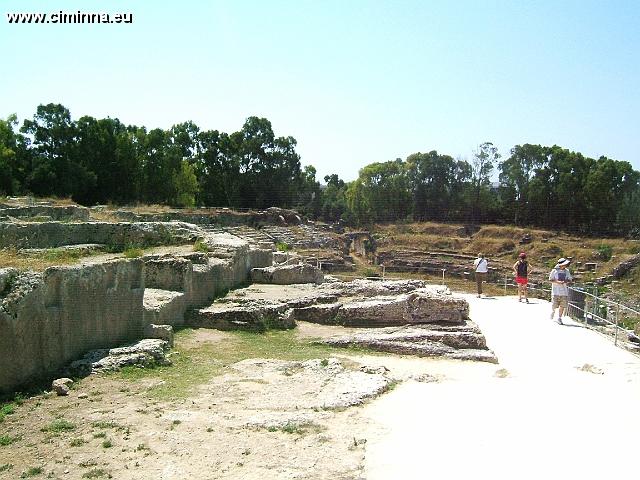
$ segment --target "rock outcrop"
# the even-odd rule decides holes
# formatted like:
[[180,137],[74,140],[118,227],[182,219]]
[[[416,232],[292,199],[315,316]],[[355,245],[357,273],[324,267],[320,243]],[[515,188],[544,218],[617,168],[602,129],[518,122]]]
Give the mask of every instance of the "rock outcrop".
[[99,349],[91,351],[78,360],[73,361],[66,369],[65,373],[71,376],[78,377],[83,377],[95,373],[118,370],[127,366],[133,366],[143,368],[148,368],[156,366],[163,366],[171,364],[166,355],[170,347],[168,342],[160,339],[144,339],[123,347],[108,349]]
[[202,231],[195,225],[177,222],[163,223],[159,222],[151,223],[130,223],[122,222],[116,223],[100,222],[66,223],[55,222],[27,223],[0,222],[0,247],[12,247],[20,249],[39,248],[52,248],[67,245],[90,244],[110,245],[116,247],[123,247],[128,245],[149,246],[191,243],[202,236]]
[[0,209],[0,216],[3,216],[26,220],[37,219],[42,219],[72,221],[89,221],[90,209],[76,205],[34,205],[32,206],[7,206]]
[[262,332],[271,329],[287,329],[295,327],[295,322],[287,305],[283,303],[256,301],[214,303],[209,307],[197,310],[186,320],[189,326],[201,328],[212,328],[220,330],[240,330]]
[[[206,253],[193,252],[180,256],[160,255],[64,267],[51,267],[41,273],[0,269],[0,386],[0,392],[12,391],[19,386],[48,379],[63,367],[90,350],[110,348],[141,338],[146,325],[183,325],[185,311],[207,305],[216,297],[234,287],[247,282],[251,268],[268,266],[272,263],[272,251],[250,247],[247,242],[228,234],[210,235],[204,232],[211,251]],[[147,282],[156,288],[145,288]],[[156,329],[154,335],[163,333]]]
[[378,351],[407,355],[428,356],[435,356],[454,359],[482,361],[497,363],[497,359],[494,353],[487,348],[485,338],[475,324],[469,322],[461,326],[415,325],[396,328],[373,329],[360,333],[332,337],[321,342],[327,345],[345,347],[355,346],[368,348]]
[[123,259],[99,264],[65,267],[51,267],[42,273],[24,272],[14,276],[10,286],[0,297],[0,392],[9,391],[19,385],[44,379],[89,350],[101,347],[120,345],[141,336],[143,328],[143,262],[138,259]]
[[312,283],[319,284],[323,282],[324,276],[320,270],[313,266],[305,264],[294,265],[274,266],[263,268],[254,268],[251,272],[251,278],[253,283],[265,283],[285,285],[295,284]]

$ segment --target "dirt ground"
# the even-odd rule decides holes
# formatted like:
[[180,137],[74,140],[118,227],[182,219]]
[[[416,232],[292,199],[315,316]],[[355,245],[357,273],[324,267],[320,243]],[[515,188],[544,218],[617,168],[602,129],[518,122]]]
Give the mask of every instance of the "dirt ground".
[[[615,399],[620,412],[634,412],[640,392],[640,361],[601,336],[570,321],[562,327],[548,319],[549,303],[538,299],[523,305],[512,297],[468,298],[472,318],[477,321],[500,360],[500,364],[409,357],[339,349],[313,344],[312,340],[345,332],[343,328],[300,322],[295,330],[258,334],[198,329],[179,332],[172,358],[173,366],[144,371],[137,369],[88,377],[78,382],[66,398],[44,393],[3,406],[4,419],[0,425],[0,479],[37,478],[73,479],[94,478],[139,479],[355,479],[424,478],[425,471],[440,478],[513,478],[534,452],[551,461],[528,466],[535,474],[520,478],[551,478],[558,467],[567,476],[578,467],[582,478],[594,478],[611,468],[611,458],[632,458],[638,424],[637,415],[625,415],[625,422],[611,422],[610,400]],[[627,476],[635,469],[632,461],[615,462],[616,471]],[[602,454],[584,456],[585,444],[596,446]],[[571,460],[580,457],[582,468]],[[618,440],[601,443],[601,438]]]
[[[347,351],[343,353],[327,350],[327,356],[318,358],[314,364],[362,375],[359,366],[368,365],[379,382],[382,377],[389,379],[388,385],[378,384],[353,406],[344,406],[339,401],[354,388],[355,381],[346,379],[336,388],[326,387],[336,378],[319,375],[300,375],[301,362],[288,360],[234,362],[201,374],[185,396],[164,398],[155,394],[167,380],[151,371],[146,375],[97,375],[81,380],[67,397],[43,394],[14,403],[14,412],[5,416],[0,426],[0,479],[37,477],[63,479],[100,478],[137,479],[238,479],[362,479],[367,438],[375,429],[365,413],[373,398],[386,395],[398,381],[441,381],[453,370],[459,371],[461,365],[471,370],[495,371],[497,366],[384,355],[370,355]],[[215,352],[217,347],[233,340],[234,334],[202,329],[177,337],[176,352]],[[311,339],[337,334],[341,327],[322,326],[301,322],[293,335],[302,346]],[[184,376],[195,372],[186,368]]]

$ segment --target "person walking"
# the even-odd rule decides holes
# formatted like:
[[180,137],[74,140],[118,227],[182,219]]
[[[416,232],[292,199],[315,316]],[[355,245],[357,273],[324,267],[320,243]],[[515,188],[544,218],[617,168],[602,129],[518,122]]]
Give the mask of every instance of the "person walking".
[[517,261],[513,266],[513,270],[515,277],[516,282],[518,289],[518,299],[521,303],[523,296],[526,303],[529,303],[528,296],[528,271],[529,265],[527,259],[526,261],[527,256],[525,252],[521,252]]
[[567,267],[571,261],[563,257],[559,259],[549,275],[549,280],[552,284],[552,306],[551,319],[553,320],[556,308],[558,309],[557,323],[563,325],[562,318],[564,313],[568,306],[568,285],[571,281],[572,277]]
[[475,277],[477,285],[477,297],[481,298],[483,292],[482,287],[482,283],[486,280],[488,269],[488,261],[484,257],[482,253],[478,253],[478,255],[474,262],[475,272]]

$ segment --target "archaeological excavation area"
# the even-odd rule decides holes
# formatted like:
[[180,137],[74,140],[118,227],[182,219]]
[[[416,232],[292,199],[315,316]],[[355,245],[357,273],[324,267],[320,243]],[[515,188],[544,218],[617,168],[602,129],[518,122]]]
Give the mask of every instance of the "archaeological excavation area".
[[[0,423],[0,479],[39,475],[54,478],[361,478],[366,441],[358,408],[406,380],[437,382],[424,358],[439,362],[466,361],[486,365],[498,362],[477,325],[470,319],[468,302],[445,287],[414,280],[339,280],[333,273],[352,270],[368,234],[305,221],[294,212],[275,208],[251,213],[209,208],[190,211],[92,208],[12,198],[0,208],[0,391],[4,397]],[[390,365],[407,365],[396,371]]]

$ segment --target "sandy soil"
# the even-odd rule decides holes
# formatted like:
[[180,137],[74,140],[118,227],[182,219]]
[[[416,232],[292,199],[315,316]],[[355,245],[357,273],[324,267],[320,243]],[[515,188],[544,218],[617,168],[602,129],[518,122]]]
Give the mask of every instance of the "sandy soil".
[[[14,439],[12,444],[0,447],[0,465],[14,465],[8,470],[0,471],[0,478],[15,479],[32,467],[42,467],[44,478],[73,479],[89,478],[150,479],[357,479],[362,478],[367,440],[364,435],[370,420],[363,415],[368,406],[336,407],[332,402],[339,400],[355,386],[356,380],[345,379],[334,389],[329,388],[331,379],[326,377],[297,375],[299,364],[293,361],[291,371],[240,362],[206,383],[187,399],[168,402],[153,400],[147,393],[159,380],[147,378],[133,382],[116,379],[112,376],[92,376],[81,381],[68,397],[41,396],[28,399],[0,424],[0,434]],[[444,373],[454,362],[373,355],[339,355],[334,358],[358,375],[367,375],[358,371],[358,366],[387,367],[386,377],[401,380],[422,376],[433,382],[444,377]],[[184,347],[214,345],[227,339],[229,333],[200,329],[185,339]],[[297,331],[301,338],[335,335],[342,328],[302,323]],[[42,431],[60,417],[74,426],[73,430],[56,432]],[[278,366],[278,362],[269,361],[265,364]]]

